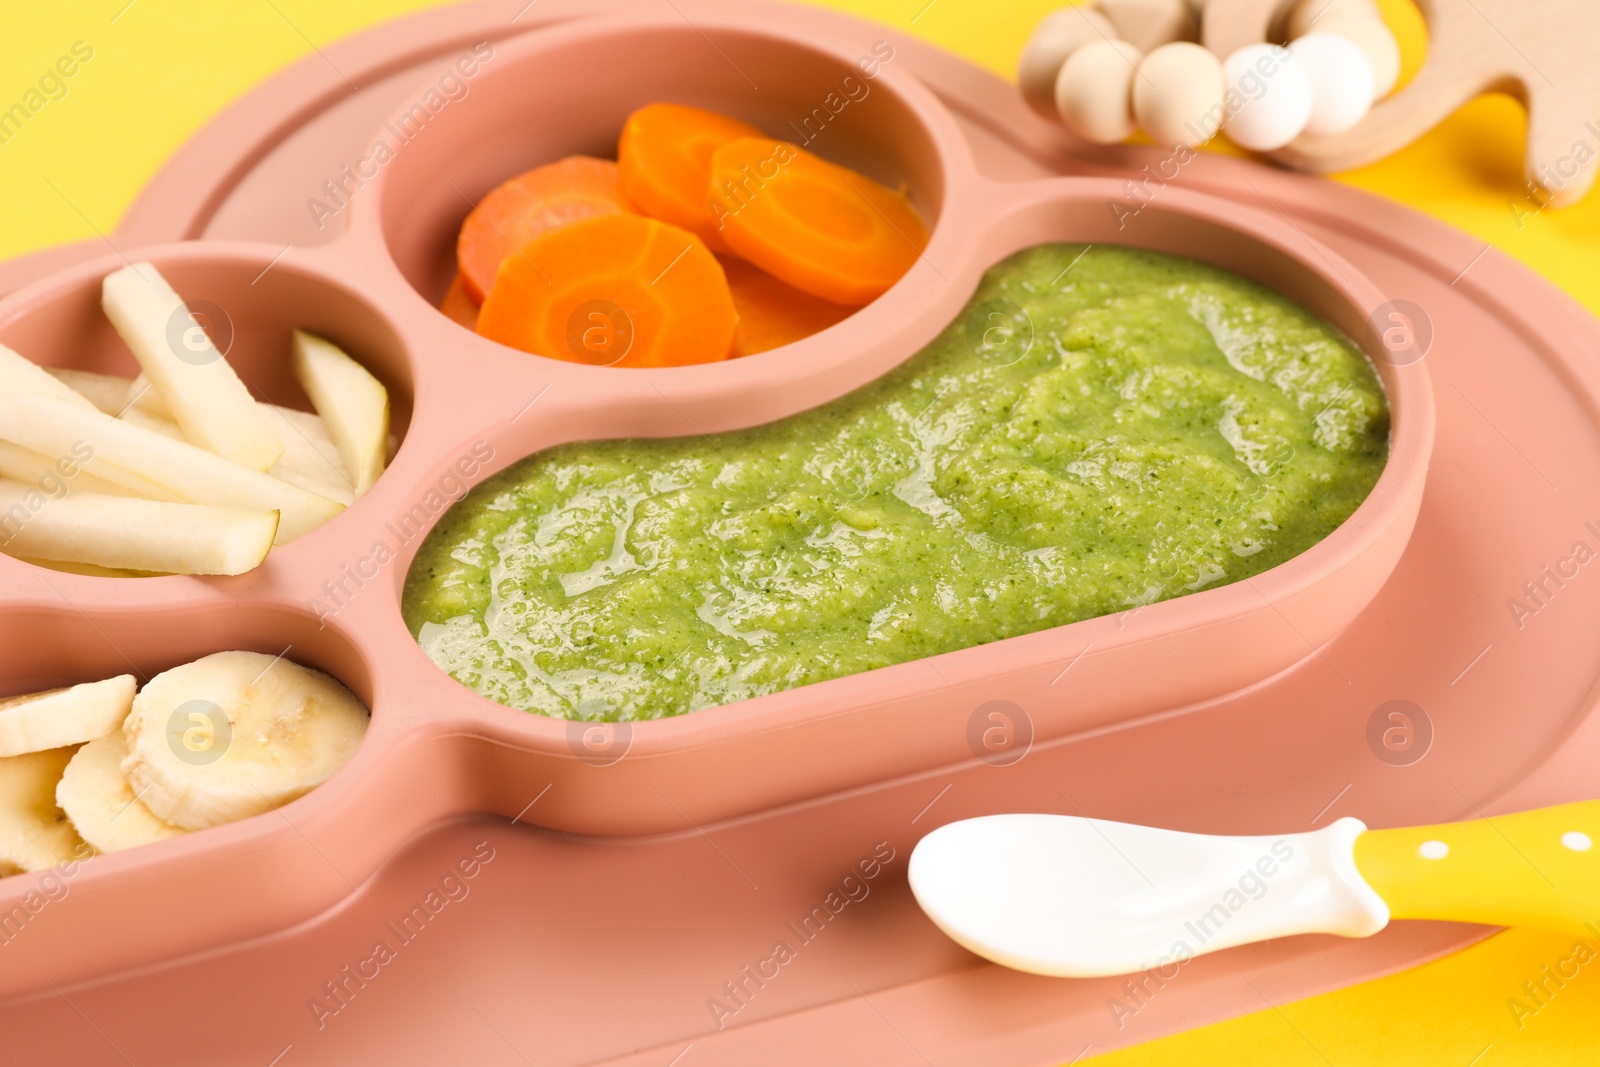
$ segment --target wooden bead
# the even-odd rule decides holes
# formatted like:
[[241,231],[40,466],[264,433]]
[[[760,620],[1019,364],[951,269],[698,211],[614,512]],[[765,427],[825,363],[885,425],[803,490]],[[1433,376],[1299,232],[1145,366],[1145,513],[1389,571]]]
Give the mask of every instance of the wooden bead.
[[1116,29],[1116,34],[1146,54],[1163,45],[1178,41],[1194,41],[1199,27],[1185,0],[1098,0],[1099,9]]
[[1055,90],[1058,75],[1068,57],[1084,45],[1119,37],[1112,24],[1091,5],[1059,10],[1045,17],[1034,30],[1019,59],[1018,82],[1025,100],[1033,110],[1047,117],[1056,117]]
[[[1314,25],[1329,19],[1347,15],[1353,15],[1382,21],[1381,13],[1373,0],[1300,0],[1290,12],[1284,30],[1285,39],[1292,40],[1312,32]],[[1315,25],[1316,30],[1324,29],[1321,25]]]
[[1133,108],[1138,124],[1158,145],[1198,146],[1214,137],[1224,117],[1224,79],[1221,63],[1213,53],[1198,44],[1176,42],[1161,46],[1143,59],[1133,84]]
[[1071,55],[1061,69],[1055,88],[1055,99],[1061,121],[1076,135],[1094,144],[1119,143],[1132,133],[1134,125],[1130,104],[1130,89],[1142,54],[1128,42],[1103,40],[1085,45]]

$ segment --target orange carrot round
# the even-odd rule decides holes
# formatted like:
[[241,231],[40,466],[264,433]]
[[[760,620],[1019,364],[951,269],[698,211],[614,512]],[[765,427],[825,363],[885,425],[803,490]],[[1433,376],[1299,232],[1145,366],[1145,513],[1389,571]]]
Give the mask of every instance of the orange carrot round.
[[717,149],[737,139],[762,136],[761,130],[742,122],[704,109],[658,102],[636,110],[627,119],[617,149],[622,193],[640,213],[665,221],[697,235],[714,251],[727,250],[715,226],[707,200],[712,156]]
[[457,259],[464,286],[474,301],[482,302],[492,286],[502,260],[547,231],[589,218],[632,211],[620,189],[617,165],[609,161],[583,156],[572,156],[518,175],[490,191],[466,218],[458,236]]
[[927,230],[906,197],[846,168],[837,166],[789,143],[762,138],[745,138],[723,145],[712,157],[711,197],[722,237],[734,252],[796,288],[837,304],[861,307],[886,291],[911,267],[928,242]]
[[657,367],[721,361],[730,355],[739,322],[722,268],[700,239],[673,225],[627,213],[592,218],[550,231],[504,260],[479,316],[478,333],[503,344],[543,356],[600,366]]
[[734,355],[739,356],[751,355],[804,339],[833,325],[852,314],[855,309],[826,301],[797,289],[743,260],[733,256],[719,257],[739,319],[739,328]]
[[470,330],[475,330],[479,312],[478,303],[474,301],[466,289],[459,272],[453,279],[440,305],[440,310],[448,317]]

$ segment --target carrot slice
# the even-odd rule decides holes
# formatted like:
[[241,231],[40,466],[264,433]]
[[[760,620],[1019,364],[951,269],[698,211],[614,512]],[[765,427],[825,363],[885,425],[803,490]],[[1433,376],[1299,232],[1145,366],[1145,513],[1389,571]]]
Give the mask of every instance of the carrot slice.
[[743,260],[732,256],[719,256],[739,318],[739,329],[734,356],[748,356],[800,340],[822,331],[851,315],[855,309],[826,301],[797,289]]
[[461,275],[458,273],[453,279],[440,305],[440,310],[448,317],[470,330],[476,330],[479,308],[466,289]]
[[629,213],[592,218],[547,232],[504,261],[481,311],[477,329],[481,335],[518,349],[557,359],[603,366],[654,367],[721,361],[729,356],[739,323],[723,270],[697,236],[668,224]]
[[637,211],[694,233],[714,251],[728,251],[714,224],[712,211],[707,201],[712,156],[717,149],[737,139],[762,136],[760,129],[714,112],[676,104],[655,103],[636,110],[627,119],[619,142],[618,159],[622,192]]
[[798,289],[841,305],[865,305],[891,287],[913,264],[928,242],[927,230],[905,196],[786,142],[746,137],[719,148],[713,156],[711,193],[724,240],[734,252]]
[[482,302],[494,282],[501,261],[546,231],[588,218],[632,211],[620,190],[617,165],[609,161],[583,156],[572,156],[518,175],[489,192],[466,218],[459,233],[456,256],[465,288],[474,301]]

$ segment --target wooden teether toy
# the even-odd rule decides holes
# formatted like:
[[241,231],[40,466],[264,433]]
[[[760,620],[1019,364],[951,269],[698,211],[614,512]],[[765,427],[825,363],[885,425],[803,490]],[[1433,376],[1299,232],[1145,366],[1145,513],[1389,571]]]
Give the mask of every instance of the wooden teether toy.
[[[1025,50],[1018,75],[1029,103],[1040,112],[1059,116],[1076,134],[1097,144],[1120,141],[1135,122],[1159,143],[1198,145],[1220,130],[1237,143],[1299,169],[1325,173],[1369,164],[1407,145],[1478,94],[1504,90],[1522,101],[1530,113],[1525,165],[1527,180],[1551,206],[1575,202],[1592,186],[1600,161],[1600,68],[1578,43],[1600,34],[1600,5],[1588,0],[1417,0],[1430,32],[1429,54],[1414,81],[1390,98],[1401,63],[1398,47],[1371,0],[1201,0],[1101,0],[1050,15]],[[1106,50],[1113,39],[1123,43],[1118,55],[1131,67],[1126,78],[1114,73]],[[1096,44],[1097,61],[1074,63],[1080,48]],[[1195,15],[1207,60],[1192,43]]]
[[[1529,112],[1529,125],[1524,164],[1525,176],[1555,206],[1576,202],[1594,182],[1600,149],[1600,70],[1591,43],[1600,37],[1600,5],[1590,0],[1417,0],[1430,34],[1428,56],[1415,78],[1399,94],[1374,106],[1367,118],[1352,130],[1337,136],[1304,135],[1273,156],[1292,167],[1322,173],[1369,164],[1411,143],[1471,99],[1488,91],[1505,91],[1523,101]],[[1203,38],[1208,47],[1223,54],[1268,35],[1279,7],[1278,0],[1208,0]]]

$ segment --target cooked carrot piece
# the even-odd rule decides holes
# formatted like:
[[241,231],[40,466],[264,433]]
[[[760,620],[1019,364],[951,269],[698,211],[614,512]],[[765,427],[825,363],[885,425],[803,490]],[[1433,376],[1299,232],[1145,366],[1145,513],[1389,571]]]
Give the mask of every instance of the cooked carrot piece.
[[470,330],[475,330],[479,312],[478,302],[474,301],[466,289],[461,274],[456,274],[441,303],[440,310],[448,317]]
[[739,319],[739,327],[734,356],[748,356],[800,340],[822,331],[851,315],[855,309],[826,301],[799,290],[745,261],[733,256],[719,256]]
[[929,240],[925,226],[904,195],[888,189],[855,172],[826,161],[787,142],[746,137],[723,146],[713,155],[711,194],[723,238],[735,253],[800,290],[841,305],[862,306],[882,294],[911,267]]
[[466,218],[459,233],[457,247],[458,266],[468,295],[481,304],[493,283],[501,261],[546,231],[588,218],[631,211],[620,189],[616,163],[584,156],[572,156],[518,175],[489,192]]
[[737,139],[762,136],[761,130],[742,122],[704,109],[657,102],[637,110],[627,118],[619,143],[618,162],[622,192],[638,211],[696,234],[714,251],[728,251],[716,229],[707,199],[712,155],[717,149]]
[[656,367],[720,361],[729,357],[739,322],[722,268],[698,237],[674,226],[630,213],[596,217],[550,231],[504,260],[479,317],[478,333],[505,345],[552,358],[603,366]]

